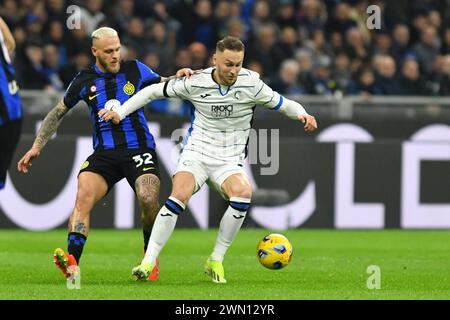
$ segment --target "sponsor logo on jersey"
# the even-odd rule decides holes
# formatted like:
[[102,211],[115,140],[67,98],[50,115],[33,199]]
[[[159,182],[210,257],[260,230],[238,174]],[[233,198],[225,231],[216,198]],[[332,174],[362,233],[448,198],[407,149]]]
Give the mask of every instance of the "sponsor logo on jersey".
[[131,82],[127,81],[128,82],[124,85],[123,90],[127,95],[131,95],[134,94],[135,90],[135,87]]
[[212,117],[219,118],[230,117],[233,113],[233,105],[229,104],[231,105],[212,105],[211,108],[211,113]]

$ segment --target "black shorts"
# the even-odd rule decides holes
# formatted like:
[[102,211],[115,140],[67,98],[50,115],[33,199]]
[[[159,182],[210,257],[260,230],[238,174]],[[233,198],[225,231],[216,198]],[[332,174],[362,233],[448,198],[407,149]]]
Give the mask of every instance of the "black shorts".
[[159,168],[157,155],[154,149],[144,148],[145,149],[107,150],[102,150],[96,151],[86,159],[81,168],[79,174],[86,171],[100,174],[106,181],[108,185],[108,193],[113,186],[123,178],[126,178],[130,186],[135,190],[135,182],[139,176],[146,174],[155,174],[159,179]]
[[22,122],[22,119],[8,122],[0,126],[0,189],[2,189],[5,184],[7,171],[11,164],[12,159],[20,138]]

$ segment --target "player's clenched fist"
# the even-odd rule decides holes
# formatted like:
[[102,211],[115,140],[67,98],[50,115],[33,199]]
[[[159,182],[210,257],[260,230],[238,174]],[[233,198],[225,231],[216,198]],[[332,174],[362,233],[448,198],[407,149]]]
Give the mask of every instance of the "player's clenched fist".
[[99,118],[100,118],[107,122],[110,121],[111,121],[115,124],[119,124],[120,123],[120,119],[119,115],[115,112],[107,109],[101,109],[98,114]]
[[31,148],[20,160],[18,163],[18,171],[23,173],[27,173],[28,172],[28,168],[32,165],[32,161],[33,161],[39,156],[40,152],[37,148]]
[[305,131],[310,132],[311,132],[317,129],[317,123],[315,117],[310,115],[301,115],[297,118],[303,123],[304,123],[304,127]]

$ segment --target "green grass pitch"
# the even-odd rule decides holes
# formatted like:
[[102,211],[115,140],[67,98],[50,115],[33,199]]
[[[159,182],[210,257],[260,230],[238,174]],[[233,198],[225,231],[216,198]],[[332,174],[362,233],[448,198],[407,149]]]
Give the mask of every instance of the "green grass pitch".
[[[262,299],[284,300],[299,299],[450,299],[450,231],[416,231],[394,230],[372,231],[300,230],[293,230],[282,232],[292,241],[294,252],[292,263],[282,270],[274,271],[263,268],[256,259],[256,245],[263,236],[270,233],[266,230],[252,229],[242,230],[227,255],[224,264],[228,283],[224,285],[213,284],[203,272],[203,264],[211,250],[218,230],[176,229],[160,256],[161,275],[158,283],[135,282],[130,278],[131,270],[142,258],[142,230],[125,231],[92,229],[81,260],[81,290],[68,290],[63,276],[52,263],[52,255],[54,248],[59,246],[66,249],[66,231],[33,232],[14,230],[0,230],[0,299],[163,299],[167,300],[192,299],[228,299]],[[381,289],[367,289],[368,272],[367,267],[371,265],[379,266],[381,273]]]

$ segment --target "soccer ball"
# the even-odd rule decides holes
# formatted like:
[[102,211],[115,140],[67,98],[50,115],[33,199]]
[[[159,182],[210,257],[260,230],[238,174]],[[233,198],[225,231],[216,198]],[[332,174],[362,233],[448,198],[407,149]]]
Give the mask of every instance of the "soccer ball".
[[288,239],[284,236],[280,234],[269,234],[262,239],[258,244],[257,249],[257,256],[260,263],[265,267],[269,269],[276,270],[283,268],[289,264],[292,258],[293,252],[293,248],[291,244]]

